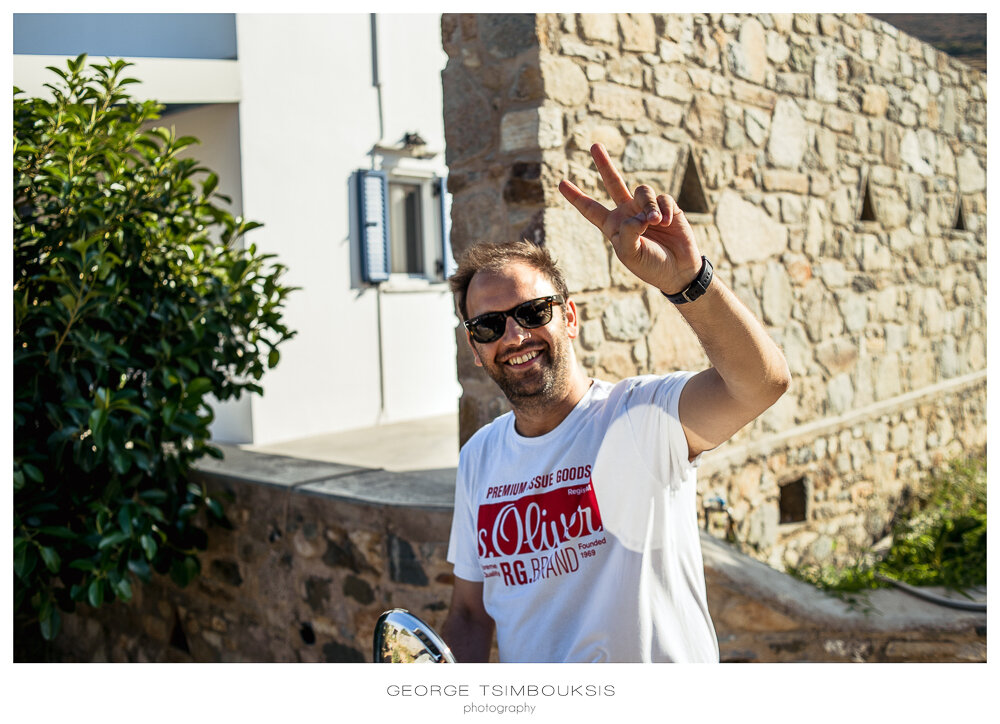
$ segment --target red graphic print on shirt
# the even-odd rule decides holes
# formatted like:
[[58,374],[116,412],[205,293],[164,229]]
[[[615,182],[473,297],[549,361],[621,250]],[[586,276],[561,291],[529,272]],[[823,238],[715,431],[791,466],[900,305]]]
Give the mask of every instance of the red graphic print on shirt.
[[478,538],[480,558],[505,557],[545,552],[557,548],[574,539],[590,536],[604,529],[592,484],[589,480],[586,485],[565,487],[540,494],[527,496],[511,501],[480,505],[478,513]]

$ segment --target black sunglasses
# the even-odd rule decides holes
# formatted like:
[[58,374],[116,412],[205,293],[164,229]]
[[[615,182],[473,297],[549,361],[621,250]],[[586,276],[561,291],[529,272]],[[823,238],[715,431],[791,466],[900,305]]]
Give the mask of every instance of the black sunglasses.
[[557,294],[526,301],[506,311],[487,312],[464,322],[473,340],[483,344],[491,342],[502,337],[505,331],[507,317],[512,317],[523,329],[531,329],[540,327],[549,323],[552,318],[552,308],[554,304],[564,304],[564,298]]

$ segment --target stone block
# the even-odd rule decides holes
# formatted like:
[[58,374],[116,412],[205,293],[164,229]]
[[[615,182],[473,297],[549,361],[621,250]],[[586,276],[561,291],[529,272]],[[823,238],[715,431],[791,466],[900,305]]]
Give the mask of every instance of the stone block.
[[654,68],[653,82],[656,96],[684,103],[690,102],[693,97],[690,76],[683,69],[673,66],[662,65]]
[[959,652],[965,653],[968,657],[968,652],[963,652],[961,645],[955,642],[943,641],[911,640],[903,640],[899,641],[891,641],[886,645],[885,656],[887,661],[900,662],[946,662],[960,660],[985,660],[985,646],[982,652],[982,659],[959,658]]
[[610,277],[608,253],[609,246],[602,233],[573,208],[546,208],[543,217],[546,247],[555,258],[563,271],[571,293],[603,288],[610,286]]
[[770,191],[786,191],[806,195],[809,191],[809,175],[800,172],[783,169],[765,169],[762,174],[764,189]]
[[634,120],[643,117],[644,106],[643,101],[643,94],[637,90],[608,83],[592,84],[591,92],[592,96],[589,107],[592,111],[606,118],[614,120]]
[[738,34],[738,41],[729,43],[727,47],[727,60],[730,71],[739,77],[754,84],[763,84],[768,66],[765,31],[760,21],[753,17],[748,17],[741,23]]
[[658,136],[634,136],[628,139],[622,157],[622,170],[627,173],[639,171],[649,171],[672,172],[679,162],[684,149],[679,145],[666,140]]
[[653,96],[647,96],[644,100],[648,116],[658,123],[671,127],[678,127],[683,121],[687,106],[685,104],[663,99]]
[[565,106],[573,106],[581,104],[588,100],[590,93],[590,87],[586,76],[579,64],[570,59],[563,57],[544,56],[541,62],[541,73],[545,89],[550,99]]
[[865,87],[862,103],[862,112],[868,115],[876,117],[885,117],[889,103],[889,98],[887,90],[884,87],[875,85],[869,85]]
[[784,327],[789,321],[794,300],[791,285],[785,269],[782,265],[772,261],[768,263],[762,286],[762,295],[761,306],[764,320],[767,324],[777,327]]
[[838,99],[837,61],[832,52],[823,52],[818,54],[813,62],[812,74],[813,86],[813,93],[816,100],[826,103],[836,103]]
[[933,176],[936,160],[936,142],[933,134],[920,134],[912,129],[907,129],[900,140],[899,149],[900,159],[915,173],[927,177]]
[[807,125],[797,103],[789,98],[780,98],[776,104],[772,118],[769,138],[766,149],[769,162],[778,168],[796,169],[800,166],[808,144]]
[[387,555],[390,577],[392,581],[418,586],[428,586],[428,578],[410,543],[403,538],[390,534],[387,539]]
[[500,151],[507,153],[523,150],[554,148],[563,145],[563,118],[561,108],[554,106],[543,106],[538,108],[507,112],[502,118],[500,125]]
[[707,357],[695,334],[677,312],[669,311],[658,315],[647,336],[647,343],[649,355],[649,365],[654,370],[669,370],[674,369],[697,370],[705,368],[708,363]]
[[704,94],[695,96],[684,120],[684,124],[694,139],[704,144],[717,147],[722,143],[724,132],[723,106],[720,100],[710,95]]
[[632,341],[638,339],[650,329],[651,321],[648,312],[641,296],[636,294],[629,294],[614,299],[605,308],[602,319],[606,335],[609,339],[619,341]]
[[843,338],[825,340],[815,347],[815,358],[831,377],[839,374],[848,373],[853,370],[858,359],[858,350],[856,345]]
[[636,13],[634,14],[617,14],[618,22],[621,33],[622,45],[623,50],[652,53],[656,51],[656,44],[657,40],[655,26],[652,15],[645,13]]
[[600,143],[605,146],[608,153],[612,158],[619,157],[625,149],[625,139],[619,129],[614,125],[598,122],[588,121],[581,124],[574,125],[572,135],[574,145],[582,149],[589,149],[594,143]]
[[718,619],[721,628],[744,632],[774,632],[791,631],[801,628],[801,624],[797,621],[760,602],[747,599],[735,599],[719,612]]
[[765,141],[770,125],[770,118],[767,114],[757,109],[749,108],[744,111],[744,126],[747,136],[754,145],[759,146]]
[[778,95],[773,91],[758,85],[752,84],[741,80],[737,80],[732,83],[732,96],[734,100],[756,106],[769,111],[774,109],[778,99]]
[[593,374],[613,382],[635,375],[638,371],[632,355],[632,347],[626,344],[609,342],[603,345],[596,357]]
[[627,55],[607,61],[605,65],[606,78],[611,82],[627,86],[639,88],[643,86],[643,65],[639,59],[631,55]]
[[772,219],[768,214],[758,207],[744,200],[736,193],[725,191],[720,198],[716,212],[716,223],[726,252],[733,264],[743,264],[747,262],[761,260],[783,253],[787,249],[788,233],[786,228]]
[[768,30],[766,35],[765,50],[768,60],[776,66],[781,66],[790,58],[790,49],[784,33],[774,30]]
[[579,17],[579,29],[584,39],[617,45],[619,41],[617,17],[613,14],[607,13],[581,13]]
[[970,148],[966,148],[964,152],[956,160],[956,164],[959,188],[962,194],[970,194],[985,191],[986,187],[986,173],[974,151]]
[[[827,400],[830,414],[837,415],[845,413],[852,407],[854,399],[854,389],[849,374],[841,374],[831,378],[826,384]],[[849,456],[844,455],[847,465],[846,470],[838,461],[838,470],[843,473],[850,471],[850,461]]]
[[479,37],[487,51],[496,58],[511,58],[537,45],[538,41],[534,14],[497,13],[491,14],[484,13],[477,15]]

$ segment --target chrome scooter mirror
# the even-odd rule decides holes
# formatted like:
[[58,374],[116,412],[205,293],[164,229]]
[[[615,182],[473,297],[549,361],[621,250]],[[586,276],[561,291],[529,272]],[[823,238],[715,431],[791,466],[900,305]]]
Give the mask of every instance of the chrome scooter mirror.
[[375,663],[456,663],[455,659],[446,643],[427,623],[404,609],[392,609],[382,614],[376,623],[373,642],[373,659]]

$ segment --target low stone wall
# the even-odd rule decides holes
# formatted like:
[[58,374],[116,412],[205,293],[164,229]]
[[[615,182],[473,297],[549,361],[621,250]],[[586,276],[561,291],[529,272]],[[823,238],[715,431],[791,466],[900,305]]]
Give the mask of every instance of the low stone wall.
[[137,585],[130,604],[117,602],[96,612],[83,606],[81,613],[64,616],[64,631],[58,642],[58,659],[75,661],[370,662],[374,626],[380,613],[394,607],[406,608],[440,627],[451,597],[452,569],[445,559],[451,516],[454,473],[442,478],[433,472],[404,475],[251,453],[225,446],[226,462],[206,461],[202,472],[214,494],[231,497],[226,511],[235,529],[208,527],[209,545],[202,557],[202,575],[182,590],[167,577],[157,576],[151,585]]
[[[408,608],[439,629],[447,612],[453,577],[445,558],[452,510],[454,470],[394,473],[250,453],[227,447],[225,461],[207,461],[202,472],[213,492],[232,496],[227,510],[234,529],[210,528],[202,575],[183,590],[164,577],[136,587],[131,603],[118,602],[97,611],[85,606],[65,616],[63,632],[46,654],[52,661],[183,662],[370,662],[372,630],[380,612],[393,607]],[[965,613],[929,604],[897,591],[876,591],[870,599],[878,612],[867,614],[744,555],[706,534],[703,539],[710,609],[718,631],[722,661],[985,661],[986,615]]]

